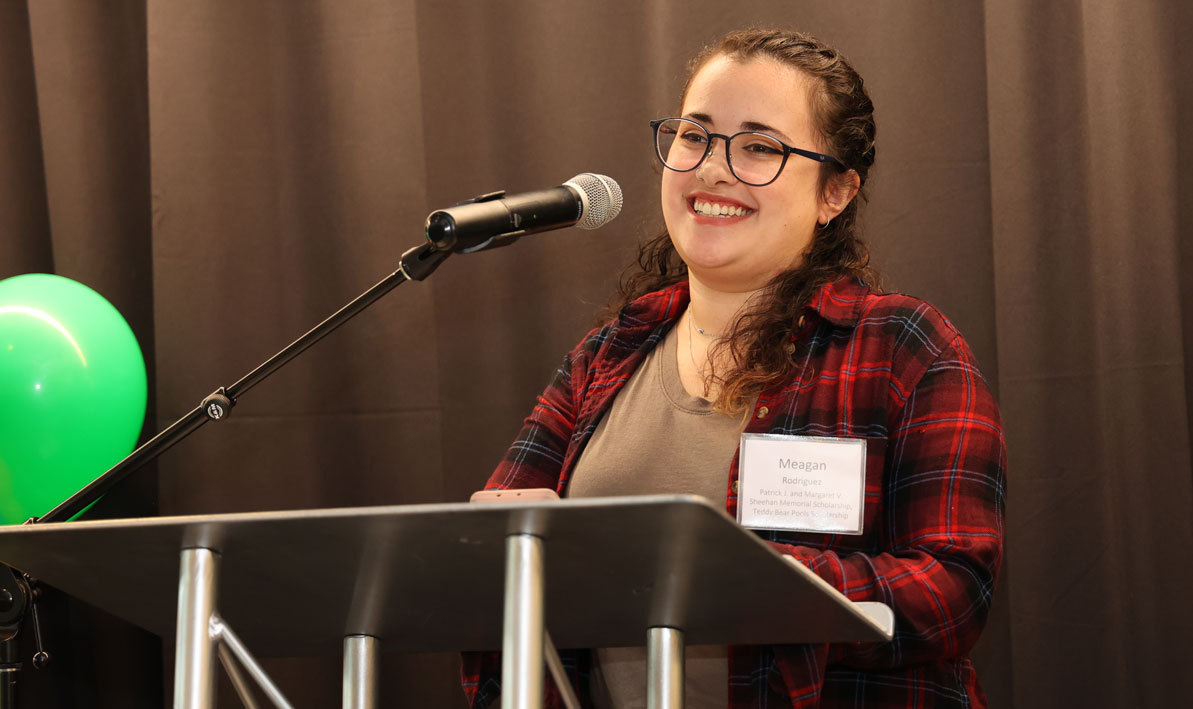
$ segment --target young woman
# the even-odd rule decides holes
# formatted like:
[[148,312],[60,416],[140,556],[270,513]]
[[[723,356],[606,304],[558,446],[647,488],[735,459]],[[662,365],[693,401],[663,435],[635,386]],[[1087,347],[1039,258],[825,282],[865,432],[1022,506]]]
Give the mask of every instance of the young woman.
[[[663,170],[661,201],[667,232],[644,245],[637,270],[623,282],[624,303],[615,319],[590,334],[567,356],[487,488],[548,487],[571,497],[679,492],[702,494],[737,515],[741,433],[866,439],[861,535],[799,530],[757,532],[780,552],[796,558],[852,600],[886,602],[897,614],[892,643],[689,649],[687,664],[686,706],[959,707],[986,705],[968,654],[983,627],[1002,554],[1006,456],[997,408],[961,334],[933,306],[911,297],[880,293],[855,227],[859,195],[875,158],[873,108],[861,79],[836,51],[807,35],[771,29],[733,32],[694,59],[678,116],[652,122]],[[572,658],[579,694],[595,706],[645,706],[644,652],[624,649],[581,653]],[[467,656],[464,687],[474,706],[487,706],[499,693],[499,667],[494,656]]]

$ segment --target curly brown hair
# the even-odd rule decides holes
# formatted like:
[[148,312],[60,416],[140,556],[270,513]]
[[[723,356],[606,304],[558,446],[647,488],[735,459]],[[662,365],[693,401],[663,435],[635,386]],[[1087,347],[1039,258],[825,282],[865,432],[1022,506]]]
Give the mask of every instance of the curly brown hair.
[[[824,228],[818,228],[799,265],[776,276],[731,326],[724,339],[714,346],[714,356],[728,350],[731,366],[710,376],[721,386],[713,406],[724,413],[741,413],[758,393],[789,378],[794,365],[787,347],[800,311],[822,285],[851,275],[877,288],[880,276],[869,264],[869,250],[856,233],[858,202],[856,198]],[[823,148],[858,176],[861,187],[857,198],[865,199],[865,183],[875,159],[875,126],[872,104],[861,78],[837,50],[806,34],[778,29],[747,29],[734,31],[703,50],[692,59],[680,102],[681,106],[696,73],[713,57],[724,56],[743,61],[765,56],[795,68],[811,79],[809,97],[812,118]],[[617,310],[639,297],[686,279],[687,271],[666,230],[640,244],[637,261],[623,274],[617,296]],[[819,174],[821,191],[833,179],[840,179],[841,170],[826,163]]]

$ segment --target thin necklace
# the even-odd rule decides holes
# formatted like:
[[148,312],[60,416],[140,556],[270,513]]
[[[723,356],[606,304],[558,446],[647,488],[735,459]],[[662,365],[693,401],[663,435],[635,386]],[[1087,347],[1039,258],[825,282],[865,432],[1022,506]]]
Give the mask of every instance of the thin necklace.
[[688,310],[689,325],[692,327],[703,336],[718,339],[723,339],[721,334],[710,334],[694,323],[694,318],[690,304]]
[[[694,355],[694,339],[692,334],[692,330],[695,326],[689,309],[687,314],[689,338],[689,357],[693,366],[704,385],[704,394],[707,399],[710,392],[710,383],[708,377],[705,372],[705,368],[698,364]],[[706,366],[711,364],[706,353]],[[703,335],[703,331],[696,327],[697,330]]]

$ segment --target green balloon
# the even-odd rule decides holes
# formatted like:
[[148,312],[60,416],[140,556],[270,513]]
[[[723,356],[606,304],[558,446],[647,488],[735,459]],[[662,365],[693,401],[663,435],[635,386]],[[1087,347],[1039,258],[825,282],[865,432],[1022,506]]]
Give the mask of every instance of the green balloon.
[[140,348],[127,322],[107,300],[86,286],[66,278],[47,274],[28,274],[0,281],[0,523],[18,523],[45,514],[127,455],[135,447],[145,415],[147,396],[146,370]]

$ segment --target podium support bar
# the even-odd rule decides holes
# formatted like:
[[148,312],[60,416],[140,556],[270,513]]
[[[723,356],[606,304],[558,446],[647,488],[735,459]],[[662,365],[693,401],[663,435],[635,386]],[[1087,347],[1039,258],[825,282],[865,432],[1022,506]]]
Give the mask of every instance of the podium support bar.
[[217,656],[242,704],[245,709],[258,709],[258,705],[253,695],[253,691],[241,671],[230,651],[225,644],[220,643],[217,647]]
[[502,709],[542,709],[544,685],[544,598],[543,543],[541,538],[527,534],[513,534],[506,538],[506,568],[503,625],[502,688]]
[[241,640],[223,620],[217,614],[213,614],[210,621],[210,632],[214,641],[220,643],[220,647],[226,647],[241,664],[275,706],[281,709],[293,709],[280,690],[272,681]]
[[176,709],[211,709],[214,705],[214,667],[216,652],[216,640],[210,632],[210,622],[215,610],[219,559],[219,555],[210,549],[200,548],[182,549],[178,604],[174,704]]
[[[177,624],[174,707],[178,709],[212,709],[215,705],[215,665],[218,650],[222,652],[221,660],[230,664],[229,654],[244,667],[277,708],[292,709],[290,704],[237,636],[218,615],[216,608],[220,554],[209,548],[184,548],[181,553]],[[238,692],[244,697],[243,678],[233,672],[233,680]]]
[[367,635],[351,635],[344,638],[343,694],[343,709],[375,709],[377,696],[377,673],[376,669],[378,649],[378,638]]
[[681,709],[684,705],[683,697],[684,685],[684,642],[682,630],[668,627],[652,627],[648,629],[647,646],[647,709]]

